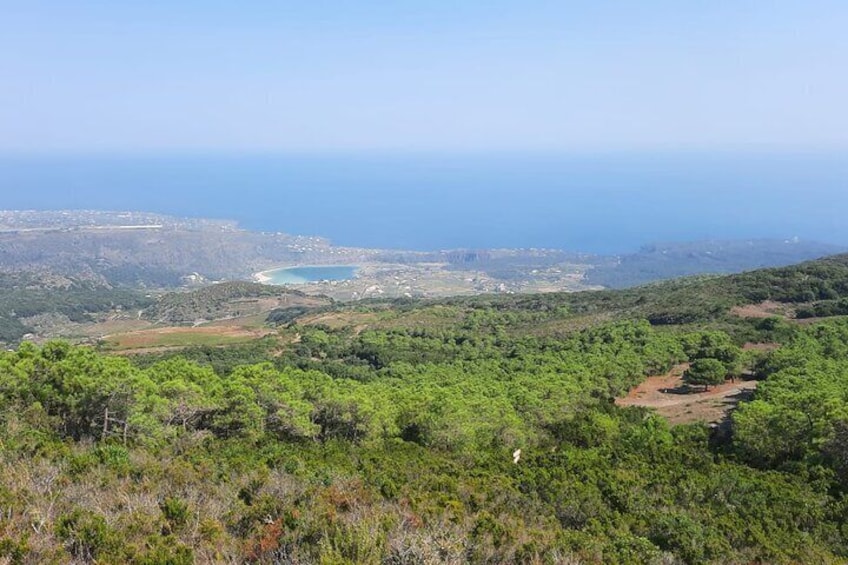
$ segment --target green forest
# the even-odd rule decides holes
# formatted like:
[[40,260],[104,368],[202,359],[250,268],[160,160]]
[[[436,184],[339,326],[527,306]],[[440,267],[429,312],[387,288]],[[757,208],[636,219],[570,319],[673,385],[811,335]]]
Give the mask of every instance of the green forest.
[[0,273],[0,343],[17,341],[32,330],[23,320],[35,316],[47,314],[63,316],[74,322],[85,322],[91,320],[93,314],[112,311],[117,308],[131,310],[143,308],[150,305],[152,301],[139,291],[125,288],[116,288],[88,281],[68,279],[59,276],[57,281],[44,280],[35,274],[23,273]]
[[[332,325],[307,323],[308,310],[271,313],[279,337],[226,348],[198,348],[127,357],[55,340],[39,345],[26,342],[0,354],[0,560],[12,563],[325,563],[418,564],[441,563],[848,563],[848,319],[841,317],[848,292],[848,256],[794,266],[725,277],[687,279],[621,291],[465,298],[436,301],[401,300],[325,306],[319,311],[351,322]],[[672,425],[647,408],[616,406],[613,401],[649,376],[663,374],[679,363],[692,363],[686,378],[704,387],[736,376],[760,381],[752,401],[740,403],[723,425]],[[785,317],[742,318],[732,308],[767,300],[806,312],[804,323]]]

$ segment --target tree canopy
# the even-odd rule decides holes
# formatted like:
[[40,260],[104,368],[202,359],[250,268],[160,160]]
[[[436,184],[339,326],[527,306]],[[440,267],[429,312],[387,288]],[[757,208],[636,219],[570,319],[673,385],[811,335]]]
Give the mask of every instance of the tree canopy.
[[[667,321],[690,308],[658,287],[622,294],[563,295],[366,304],[334,307],[335,314],[367,314],[370,324],[335,327],[302,324],[283,315],[279,338],[226,348],[199,348],[127,358],[64,342],[28,343],[0,355],[0,559],[15,563],[66,562],[172,564],[199,562],[302,563],[842,563],[848,556],[848,321],[837,317],[806,325],[772,318],[731,322],[722,314],[681,325]],[[672,426],[647,408],[618,407],[612,402],[649,375],[660,375],[687,361],[689,382],[712,385],[728,375],[749,372],[761,379],[753,400],[739,404],[726,425],[712,431],[703,424]],[[841,282],[798,278],[798,289],[827,288],[841,294]],[[753,357],[739,347],[752,339],[769,346]],[[650,323],[643,314],[662,310],[672,317]],[[748,278],[734,279],[749,294],[758,290]],[[785,290],[765,288],[772,298]]]
[[719,385],[725,381],[728,373],[726,365],[719,360],[714,358],[698,358],[693,361],[691,365],[684,373],[684,381],[689,384],[696,385],[702,385],[708,388],[712,385]]

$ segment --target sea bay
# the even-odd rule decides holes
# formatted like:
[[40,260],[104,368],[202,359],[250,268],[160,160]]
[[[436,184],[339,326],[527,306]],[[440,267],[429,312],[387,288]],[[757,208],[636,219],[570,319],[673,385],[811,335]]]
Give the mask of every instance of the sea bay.
[[356,275],[357,267],[345,265],[322,265],[320,266],[307,266],[287,267],[265,271],[257,275],[258,280],[267,284],[283,285],[288,284],[304,284],[312,282],[329,281],[340,281],[352,279]]

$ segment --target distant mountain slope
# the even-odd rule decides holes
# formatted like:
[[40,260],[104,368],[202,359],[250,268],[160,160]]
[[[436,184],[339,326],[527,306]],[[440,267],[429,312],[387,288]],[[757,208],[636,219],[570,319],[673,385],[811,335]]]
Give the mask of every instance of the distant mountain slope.
[[[717,324],[726,329],[735,328],[741,332],[751,331],[763,321],[736,315],[738,307],[766,302],[776,303],[787,317],[803,317],[848,314],[848,254],[841,254],[786,267],[762,269],[732,275],[688,277],[624,289],[562,293],[495,295],[451,298],[431,301],[409,300],[338,304],[332,307],[333,313],[317,316],[315,322],[320,323],[332,318],[336,327],[372,324],[382,328],[418,332],[437,331],[454,324],[471,327],[490,325],[493,331],[507,324],[517,331],[534,335],[559,335],[613,320],[646,319],[653,325],[671,326],[685,324]],[[305,315],[298,322],[313,323],[312,317]]]
[[0,342],[14,342],[33,330],[30,326],[30,320],[43,315],[60,316],[72,322],[85,323],[93,320],[98,316],[118,310],[130,310],[143,308],[151,304],[151,299],[136,291],[118,288],[79,279],[29,273],[0,273]]
[[645,246],[636,253],[622,256],[617,263],[596,266],[587,273],[587,283],[610,288],[626,288],[651,282],[699,274],[730,274],[762,268],[784,266],[848,251],[848,248],[823,243],[794,240],[776,240],[764,239],[740,241],[705,241],[685,243],[664,243]]
[[[216,280],[246,278],[260,270],[279,265],[325,261],[332,246],[322,238],[240,230],[233,222],[177,218],[146,213],[74,211],[35,212],[19,211],[0,211],[0,272],[19,271],[49,272],[117,285],[153,288],[171,288],[181,286],[187,278]],[[332,247],[334,261],[347,261],[350,254],[340,248]],[[358,259],[362,251],[353,251],[353,255]]]
[[144,312],[145,318],[156,323],[175,324],[187,324],[202,320],[206,321],[247,316],[265,313],[277,308],[326,305],[330,303],[328,299],[316,296],[308,296],[301,292],[280,286],[272,286],[240,281],[215,284],[188,292],[173,292],[162,295],[153,305]]

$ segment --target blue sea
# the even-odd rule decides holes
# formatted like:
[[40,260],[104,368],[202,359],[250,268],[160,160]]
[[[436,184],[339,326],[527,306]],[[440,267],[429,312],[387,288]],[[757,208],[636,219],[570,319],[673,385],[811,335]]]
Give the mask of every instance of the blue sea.
[[277,285],[294,284],[299,284],[322,281],[340,281],[352,279],[358,269],[354,266],[330,266],[309,266],[282,268],[264,272],[264,274],[269,277],[268,283]]
[[99,209],[152,211],[183,216],[235,219],[248,229],[326,236],[338,245],[429,250],[452,248],[543,247],[600,253],[627,252],[649,242],[726,238],[796,237],[848,245],[848,156],[844,155],[691,154],[631,154],[585,156],[527,155],[400,156],[396,155],[223,156],[219,155],[120,157],[0,157],[0,209]]

